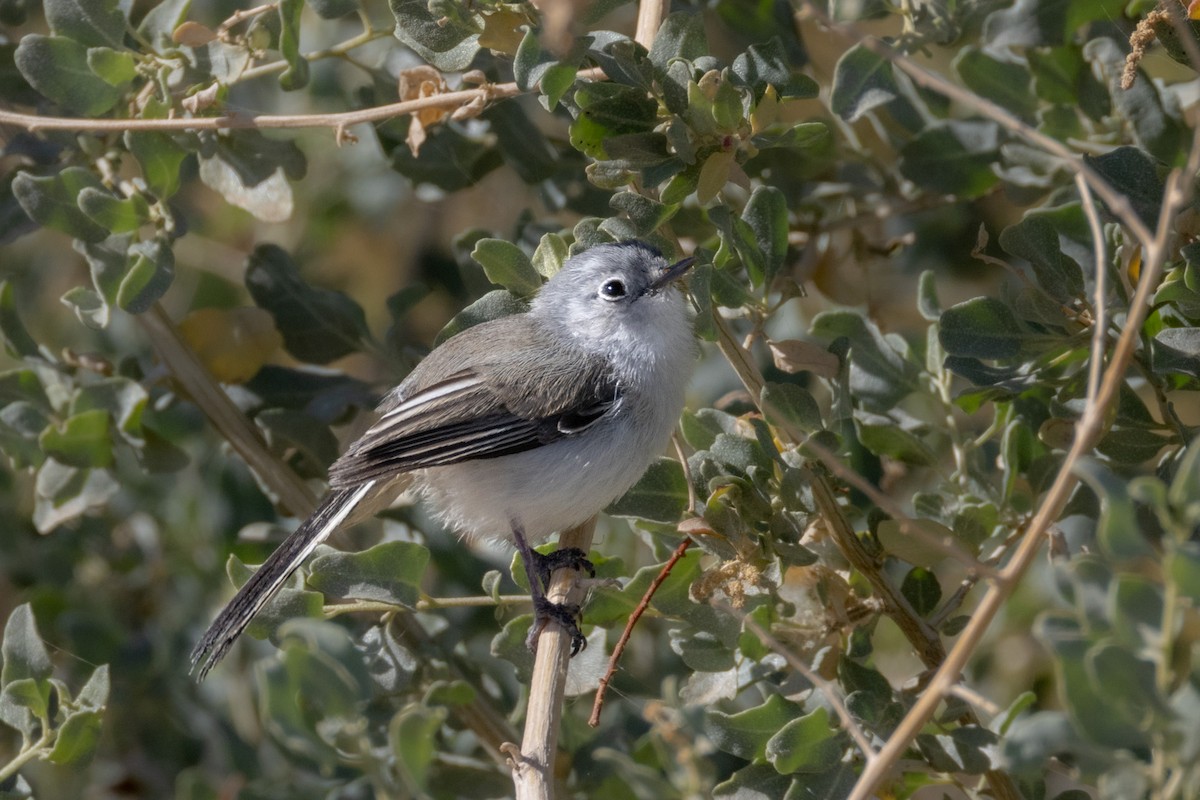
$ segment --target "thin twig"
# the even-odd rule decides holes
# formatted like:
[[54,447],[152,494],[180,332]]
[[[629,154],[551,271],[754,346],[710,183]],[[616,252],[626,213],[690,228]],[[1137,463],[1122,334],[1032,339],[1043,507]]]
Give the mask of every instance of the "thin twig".
[[234,13],[218,27],[217,32],[219,35],[223,36],[243,21],[278,9],[278,2],[261,5],[253,8],[239,10]]
[[649,606],[651,600],[673,569],[675,565],[684,555],[692,544],[691,538],[684,538],[647,589],[637,606],[631,614],[610,658],[608,667],[597,688],[592,713],[587,723],[594,728],[599,725],[607,689],[616,671],[619,661],[636,625]]
[[1093,324],[1087,393],[1087,404],[1094,402],[1100,387],[1107,339],[1107,262],[1104,237],[1097,209],[1088,186],[1081,176],[1077,174],[1075,180],[1082,202],[1082,208],[1088,221],[1093,239],[1095,261],[1094,265]]
[[[379,121],[432,108],[456,107],[514,97],[523,93],[515,83],[485,84],[477,88],[451,92],[353,111],[323,114],[285,115],[263,115],[230,113],[221,116],[159,119],[92,119],[38,116],[0,109],[0,124],[9,124],[34,132],[41,130],[95,131],[100,132],[209,130],[222,129],[280,129],[326,127],[340,129],[359,124]],[[599,68],[579,71],[578,77],[582,79],[602,80],[605,76]]]
[[[527,594],[516,595],[448,597],[440,598],[425,597],[417,601],[412,610],[425,611],[460,608],[478,608],[516,606],[531,604],[531,597]],[[323,606],[322,613],[327,619],[351,613],[389,613],[409,611],[409,607],[400,604],[381,601],[359,600],[352,600],[347,602],[331,603]]]

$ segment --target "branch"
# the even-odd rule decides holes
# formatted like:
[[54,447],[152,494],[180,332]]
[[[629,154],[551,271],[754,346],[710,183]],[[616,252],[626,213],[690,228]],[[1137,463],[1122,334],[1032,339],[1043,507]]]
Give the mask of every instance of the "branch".
[[[560,625],[545,625],[538,639],[523,738],[519,751],[513,743],[505,746],[512,770],[517,800],[549,800],[554,797],[555,760],[571,647],[570,636]],[[578,579],[578,571],[569,567],[554,571],[546,596],[552,603],[581,604],[585,593]],[[558,545],[562,548],[578,548],[586,553],[590,548],[595,526],[595,517],[587,522],[561,534]]]
[[[462,90],[353,111],[323,114],[287,115],[265,115],[230,113],[221,116],[160,119],[93,119],[37,116],[0,109],[0,124],[9,124],[34,132],[42,130],[92,131],[97,132],[214,130],[221,129],[277,129],[326,127],[340,129],[359,124],[376,122],[432,108],[454,108],[514,97],[524,93],[514,83],[486,84],[474,89]],[[577,79],[604,80],[606,76],[598,67],[579,71]]]

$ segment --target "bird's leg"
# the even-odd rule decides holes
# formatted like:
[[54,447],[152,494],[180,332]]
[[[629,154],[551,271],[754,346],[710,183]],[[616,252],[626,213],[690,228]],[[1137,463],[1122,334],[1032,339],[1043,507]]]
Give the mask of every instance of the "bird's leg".
[[529,584],[535,618],[526,642],[528,649],[535,652],[538,638],[548,621],[556,621],[571,637],[571,656],[575,655],[588,644],[577,623],[580,612],[579,605],[550,602],[546,594],[552,573],[558,569],[568,567],[587,571],[594,577],[595,569],[583,551],[577,548],[566,548],[544,555],[532,549],[525,537],[522,526],[514,520],[512,524],[513,537],[518,551],[521,555]]

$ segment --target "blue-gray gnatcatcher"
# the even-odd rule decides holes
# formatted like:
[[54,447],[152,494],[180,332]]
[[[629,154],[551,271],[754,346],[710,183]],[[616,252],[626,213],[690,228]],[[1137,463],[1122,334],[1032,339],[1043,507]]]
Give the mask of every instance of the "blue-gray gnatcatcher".
[[655,249],[638,241],[596,246],[572,258],[545,284],[527,312],[483,323],[463,331],[436,348],[379,405],[380,418],[330,468],[331,491],[313,515],[282,543],[215,620],[192,653],[192,666],[202,678],[220,660],[245,627],[319,543],[366,508],[395,495],[397,480],[410,472],[440,518],[467,537],[511,538],[522,555],[534,602],[535,622],[529,643],[551,618],[571,632],[573,653],[585,642],[575,620],[579,610],[550,604],[543,588],[552,569],[567,565],[591,569],[580,550],[539,555],[529,545],[586,521],[628,490],[666,446],[680,414],[695,355],[695,342],[685,297],[673,284],[692,264],[690,257],[672,265]]

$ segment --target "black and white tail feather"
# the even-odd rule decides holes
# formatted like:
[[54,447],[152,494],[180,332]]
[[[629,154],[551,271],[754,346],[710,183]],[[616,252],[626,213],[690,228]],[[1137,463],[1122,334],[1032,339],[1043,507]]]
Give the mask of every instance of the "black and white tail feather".
[[202,681],[211,668],[217,664],[248,625],[317,546],[341,526],[374,487],[374,482],[368,482],[354,488],[337,490],[328,494],[313,514],[279,546],[241,588],[230,603],[223,609],[196,646],[191,656],[191,668]]

